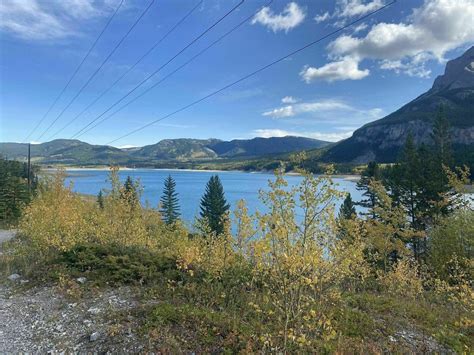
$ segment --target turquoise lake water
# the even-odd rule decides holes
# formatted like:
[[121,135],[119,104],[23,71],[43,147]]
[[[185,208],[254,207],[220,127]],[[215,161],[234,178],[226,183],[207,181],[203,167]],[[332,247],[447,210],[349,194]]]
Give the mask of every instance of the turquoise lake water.
[[[179,195],[182,219],[187,223],[191,223],[199,213],[199,203],[207,182],[212,175],[218,174],[222,182],[227,200],[234,209],[238,200],[242,199],[246,201],[251,213],[257,210],[264,212],[266,208],[259,199],[259,190],[268,190],[268,181],[274,179],[273,175],[269,173],[223,172],[174,170],[137,169],[133,170],[123,170],[119,172],[120,179],[124,182],[128,175],[135,179],[139,179],[143,187],[142,203],[148,202],[153,207],[157,207],[162,191],[165,178],[170,174],[176,182],[176,188]],[[107,181],[108,171],[100,170],[69,170],[66,184],[73,183],[73,190],[80,193],[95,195],[102,189],[110,188],[109,182]],[[340,178],[334,178],[339,190],[350,192],[354,201],[360,200],[360,193],[356,188],[356,182]],[[302,178],[294,175],[288,175],[287,179],[290,185],[298,184]]]

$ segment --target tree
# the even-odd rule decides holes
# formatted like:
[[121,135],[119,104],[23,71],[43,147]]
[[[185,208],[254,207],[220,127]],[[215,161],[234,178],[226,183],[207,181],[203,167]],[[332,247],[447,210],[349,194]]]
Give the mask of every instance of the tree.
[[131,207],[135,207],[139,202],[138,192],[137,185],[132,179],[129,175],[127,178],[121,190],[121,198],[128,203]]
[[355,205],[353,201],[350,193],[348,193],[341,206],[339,212],[338,219],[351,219],[355,217],[356,216],[356,212]]
[[103,209],[104,207],[104,198],[102,190],[100,190],[97,196],[97,203],[100,209]]
[[201,208],[200,216],[207,224],[211,231],[218,235],[224,231],[224,219],[230,207],[225,198],[223,187],[219,178],[217,175],[211,177],[206,186],[206,190],[201,200],[200,210]]
[[[366,208],[373,211],[376,204],[376,200],[377,194],[372,190],[371,186],[371,182],[380,180],[380,170],[378,164],[375,162],[369,162],[367,167],[362,174],[361,179],[357,183],[357,190],[364,191],[362,195],[363,199],[359,202],[357,204],[362,207]],[[376,217],[375,215],[372,215],[372,219]]]
[[180,217],[179,206],[178,195],[175,190],[176,184],[173,178],[169,175],[164,182],[164,187],[163,194],[160,200],[161,202],[161,206],[160,213],[161,211],[163,221],[167,224],[170,225],[174,224]]

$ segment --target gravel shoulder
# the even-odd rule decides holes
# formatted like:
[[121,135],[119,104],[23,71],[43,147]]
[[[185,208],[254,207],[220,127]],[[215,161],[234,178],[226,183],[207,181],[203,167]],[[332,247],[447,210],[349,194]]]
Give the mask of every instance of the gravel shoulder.
[[0,244],[7,241],[11,239],[16,235],[16,231],[14,230],[0,230]]

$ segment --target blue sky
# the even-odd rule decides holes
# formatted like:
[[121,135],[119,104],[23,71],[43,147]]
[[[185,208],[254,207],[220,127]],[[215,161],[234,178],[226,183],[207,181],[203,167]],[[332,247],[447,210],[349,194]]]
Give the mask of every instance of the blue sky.
[[[355,128],[390,113],[430,88],[435,77],[443,72],[445,61],[458,56],[474,42],[474,0],[399,0],[397,3],[371,18],[284,61],[224,92],[142,131],[113,144],[117,146],[140,146],[168,138],[216,138],[225,139],[298,135],[333,141],[348,137]],[[275,0],[250,21],[188,65],[126,108],[79,138],[90,143],[103,144],[206,95],[287,53],[385,4],[388,0],[285,1]],[[0,91],[0,141],[22,141],[39,121],[74,71],[121,0],[1,0],[0,5]],[[84,114],[57,136],[52,135],[70,121],[127,69],[200,0],[156,0],[142,19],[98,74],[46,134],[39,140],[41,134],[57,116],[122,37],[150,1],[124,0],[122,7],[60,100],[29,140],[35,142],[58,138],[69,138],[110,106],[238,3],[240,0],[204,0],[182,24],[131,72]],[[246,0],[240,7],[138,90],[138,94],[180,65],[238,23],[258,10],[268,1]]]

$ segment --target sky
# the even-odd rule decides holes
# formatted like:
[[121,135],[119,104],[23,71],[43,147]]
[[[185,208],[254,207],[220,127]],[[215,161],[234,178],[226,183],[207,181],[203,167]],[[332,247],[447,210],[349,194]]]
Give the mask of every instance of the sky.
[[[247,0],[238,6],[241,0],[1,0],[0,6],[0,142],[44,142],[53,139],[74,137],[93,144],[106,144],[110,142],[119,147],[141,146],[172,138],[218,138],[223,140],[292,135],[335,141],[349,137],[358,127],[391,113],[429,89],[435,77],[443,73],[446,61],[460,55],[474,43],[474,0],[401,0],[370,17],[334,35],[203,101],[124,138],[116,139],[148,123],[161,118],[233,82],[287,54],[387,4],[391,0],[273,0]],[[155,84],[155,87],[103,122],[80,136],[75,135],[92,120],[104,117]],[[45,115],[115,11],[115,16],[50,112]],[[247,17],[247,22],[178,71],[167,76]],[[179,22],[178,26],[114,86],[108,88]],[[237,8],[179,55],[181,50],[234,7]],[[126,97],[122,98],[161,66],[157,73]],[[104,115],[100,115],[121,99],[120,103]],[[143,12],[139,22],[128,32]]]

